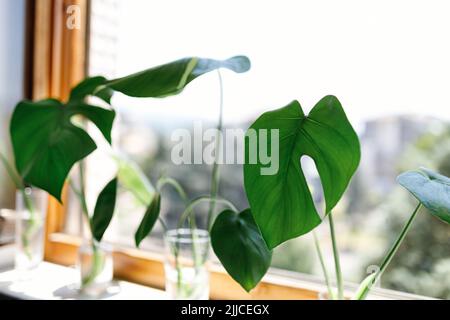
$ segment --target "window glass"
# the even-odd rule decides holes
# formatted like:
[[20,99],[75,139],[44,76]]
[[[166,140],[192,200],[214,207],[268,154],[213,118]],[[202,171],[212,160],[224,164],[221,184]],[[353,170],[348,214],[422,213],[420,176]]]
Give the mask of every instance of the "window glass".
[[[9,129],[9,122],[11,113],[17,101],[22,100],[24,93],[24,64],[25,58],[24,53],[25,1],[0,1],[0,48],[8,48],[8,50],[0,50],[0,86],[2,89],[0,92],[0,151],[12,163]],[[13,241],[14,235],[14,213],[9,209],[14,209],[15,205],[15,190],[14,186],[1,162],[0,163],[0,246]]]
[[[199,1],[93,0],[90,45],[90,74],[117,77],[186,56],[198,56],[222,59],[241,54],[249,56],[253,64],[250,72],[238,75],[227,71],[222,72],[224,87],[224,123],[226,128],[247,128],[262,112],[281,107],[298,98],[306,112],[320,99],[327,94],[337,95],[361,139],[362,149],[361,164],[345,196],[334,211],[345,280],[358,282],[377,265],[392,243],[414,207],[415,200],[395,183],[395,179],[399,172],[421,166],[430,167],[450,176],[450,115],[447,95],[450,70],[450,44],[447,40],[450,21],[447,16],[449,5],[447,1],[435,1],[432,5],[412,0],[364,2],[358,1]],[[164,99],[132,99],[117,94],[112,102],[119,115],[114,134],[115,140],[114,148],[136,161],[153,182],[163,174],[177,179],[192,198],[209,193],[211,165],[175,165],[171,160],[171,134],[177,129],[193,130],[197,120],[205,128],[214,128],[217,123],[220,96],[218,75],[214,71],[190,84],[182,94]],[[448,226],[426,214],[421,214],[381,282],[381,286],[424,295],[449,298],[450,246],[448,239]],[[307,235],[282,245],[274,251],[273,267],[281,269],[321,275],[311,236]],[[133,235],[145,210],[133,201],[131,195],[122,191],[119,198],[117,215],[108,233],[109,239],[125,245],[133,245]],[[242,209],[248,206],[243,188],[242,167],[238,165],[222,165],[220,194]],[[88,188],[98,192],[113,172],[114,164],[101,150],[90,158]],[[169,226],[173,228],[185,205],[172,190],[168,189],[163,198],[163,216]],[[324,223],[316,230],[331,272],[333,265],[328,226]],[[145,250],[160,250],[162,229],[158,226],[142,246]],[[198,209],[198,223],[204,226],[206,206]],[[315,170],[306,169],[312,177]]]

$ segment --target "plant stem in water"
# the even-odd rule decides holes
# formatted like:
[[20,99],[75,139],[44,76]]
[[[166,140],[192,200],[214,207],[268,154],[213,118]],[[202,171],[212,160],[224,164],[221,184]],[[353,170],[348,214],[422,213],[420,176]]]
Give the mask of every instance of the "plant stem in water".
[[332,288],[330,279],[328,271],[324,262],[323,256],[319,241],[317,237],[317,235],[315,231],[313,231],[313,234],[314,242],[316,250],[324,276],[329,298],[331,300],[335,300],[335,297],[334,292]]
[[[82,287],[85,287],[94,282],[97,276],[102,272],[104,264],[104,260],[102,254],[98,249],[95,243],[95,239],[92,239],[92,259],[91,269],[86,277],[83,277],[82,282]],[[78,166],[79,172],[80,187],[78,191],[75,187],[74,190],[79,197],[82,207],[82,211],[88,222],[91,238],[93,238],[93,235],[90,221],[90,217],[86,201],[84,171],[84,165],[82,161],[80,161]]]
[[[218,70],[217,73],[218,75],[220,92],[219,117],[217,128],[217,132],[215,144],[215,158],[212,171],[211,182],[211,190],[210,195],[212,199],[216,198],[218,194],[220,174],[220,170],[218,161],[221,153],[221,134],[223,126],[223,113],[224,101],[223,86],[223,82],[220,70]],[[211,202],[210,205],[207,217],[207,228],[208,230],[211,226],[215,209],[215,202]]]
[[333,219],[332,213],[331,211],[328,215],[330,230],[332,242],[334,259],[335,264],[336,278],[337,285],[338,289],[338,297],[339,301],[344,299],[343,284],[341,267],[340,262],[339,251],[337,246],[337,242],[335,232],[334,222]]
[[379,280],[389,264],[397,252],[402,243],[411,227],[412,223],[416,217],[421,207],[421,202],[416,207],[412,214],[403,228],[399,236],[385,257],[381,264],[380,268],[376,274],[362,291],[358,293],[357,298],[358,300],[362,300],[366,298],[369,293],[371,289]]

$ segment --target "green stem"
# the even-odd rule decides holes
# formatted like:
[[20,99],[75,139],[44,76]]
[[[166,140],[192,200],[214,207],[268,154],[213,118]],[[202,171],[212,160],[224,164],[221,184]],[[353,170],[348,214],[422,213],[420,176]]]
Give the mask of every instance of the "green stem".
[[74,191],[78,196],[80,200],[82,208],[82,212],[86,218],[88,222],[91,240],[92,252],[92,260],[91,269],[86,277],[83,277],[82,282],[82,288],[87,286],[94,282],[97,276],[102,272],[104,265],[104,260],[102,254],[98,249],[94,239],[93,240],[93,235],[90,216],[89,213],[86,199],[85,186],[84,169],[84,165],[82,161],[80,161],[78,166],[79,172],[79,176],[80,184],[79,191],[73,184],[71,180],[70,183]]
[[[157,190],[160,192],[165,185],[169,185],[173,187],[177,192],[182,200],[184,201],[185,205],[189,205],[189,199],[183,187],[174,179],[166,177],[163,177],[158,180],[157,185]],[[196,229],[196,224],[194,216],[190,216],[190,225],[192,229]]]
[[421,202],[416,207],[409,219],[403,228],[399,236],[385,257],[382,262],[379,270],[375,273],[368,276],[360,285],[353,299],[356,300],[364,300],[367,296],[372,288],[379,280],[396,253],[401,245],[407,233],[411,227],[412,223],[416,217],[421,207]]
[[42,223],[36,213],[32,200],[27,193],[26,187],[19,190],[22,195],[23,201],[29,215],[28,217],[24,217],[24,221],[26,221],[26,226],[25,230],[21,234],[22,243],[24,251],[29,260],[32,260],[33,256],[32,255],[32,251],[30,245],[31,239],[37,230],[41,227]]
[[84,288],[95,282],[96,279],[98,275],[100,275],[104,268],[105,261],[105,257],[103,255],[102,251],[97,248],[97,244],[96,246],[94,239],[92,242],[92,262],[90,270],[87,276],[82,278],[82,288]]
[[[203,196],[193,200],[186,208],[179,219],[177,229],[180,229],[193,212],[193,208],[198,204],[205,202],[209,202],[222,203],[230,207],[233,211],[237,211],[236,207],[232,203],[225,199],[221,199],[216,197],[212,198],[209,196]],[[179,247],[177,242],[174,249],[175,262],[177,271],[177,289],[179,293],[182,288],[181,284],[182,280],[182,271],[181,266],[179,262]],[[200,266],[200,261],[194,260],[196,266]],[[198,259],[198,255],[194,251],[194,259]],[[195,239],[193,239],[193,243],[195,243]],[[193,250],[196,251],[196,250],[193,246]]]
[[372,286],[377,283],[391,261],[398,250],[405,237],[418,213],[420,208],[421,208],[421,203],[419,203],[416,207],[411,216],[403,228],[399,236],[394,244],[384,259],[381,265],[376,277],[373,282],[371,286]]
[[[165,185],[171,185],[177,192],[188,207],[189,203],[189,200],[187,195],[182,186],[175,180],[167,177],[163,177],[158,180],[156,188],[160,193]],[[196,244],[196,239],[195,228],[196,230],[195,214],[189,214],[189,224],[191,232],[192,243],[193,249],[193,256],[194,264],[196,267],[200,266],[201,262],[200,258],[197,251]],[[178,247],[176,247],[174,251],[175,251],[175,255],[178,273],[179,279],[180,277],[181,269],[178,268],[179,261],[178,260]]]
[[[84,165],[82,161],[80,161],[78,166],[79,172],[79,177],[80,183],[79,194],[80,200],[82,207],[82,211],[88,221],[89,222],[90,221],[90,217],[88,209],[86,200],[85,187],[84,169]],[[89,228],[91,228],[90,224],[90,222],[89,224]],[[92,232],[91,231],[91,236],[92,234]]]
[[323,256],[319,241],[318,240],[317,235],[315,231],[311,232],[313,233],[314,242],[316,250],[324,276],[329,298],[331,300],[335,300],[336,296],[335,298],[334,292],[332,288],[330,279],[328,271],[324,262]]
[[210,202],[221,203],[226,205],[231,209],[234,211],[238,211],[234,205],[229,201],[225,199],[214,197],[216,198],[212,198],[209,196],[204,196],[197,198],[192,201],[182,214],[178,223],[178,228],[181,228],[185,221],[189,216],[190,215],[193,208],[198,204],[204,202]]
[[[222,131],[223,125],[223,113],[224,103],[223,82],[220,70],[217,71],[219,81],[220,93],[219,114],[219,118],[217,128],[217,133],[215,147],[215,158],[212,171],[211,182],[211,190],[210,195],[212,199],[216,198],[218,194],[220,173],[218,159],[219,154],[220,156],[221,142],[220,136]],[[211,202],[210,205],[207,217],[207,228],[208,230],[211,226],[215,209],[215,202]]]
[[339,251],[337,247],[337,241],[336,239],[334,223],[332,213],[331,211],[328,215],[329,221],[330,230],[332,242],[333,251],[335,266],[336,275],[336,279],[338,291],[338,298],[339,300],[343,300],[344,298],[343,283],[341,267],[340,262]]

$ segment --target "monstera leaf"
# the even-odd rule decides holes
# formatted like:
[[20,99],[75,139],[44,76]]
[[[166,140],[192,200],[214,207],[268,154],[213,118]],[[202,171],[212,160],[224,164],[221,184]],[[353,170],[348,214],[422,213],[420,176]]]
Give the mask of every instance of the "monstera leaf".
[[217,217],[211,230],[211,241],[213,249],[215,253],[230,276],[235,280],[248,292],[257,285],[267,271],[271,263],[272,251],[268,249],[266,244],[257,226],[249,209],[247,209],[239,214],[230,210],[225,210]]
[[108,80],[102,76],[98,76],[85,79],[72,90],[70,97],[70,101],[82,101],[88,96],[97,96],[109,104],[115,90],[129,96],[133,97],[150,98],[148,97],[160,98],[180,93],[184,88],[188,84],[199,76],[217,69],[224,68],[231,70],[237,73],[242,73],[250,70],[250,60],[244,56],[236,56],[226,60],[219,60],[191,57],[178,60],[151,68],[143,71],[120,78],[112,80]]
[[[246,193],[255,219],[269,248],[273,248],[285,241],[309,232],[321,222],[321,218],[317,212],[300,163],[300,158],[307,155],[313,159],[320,177],[325,199],[326,213],[330,212],[335,206],[343,194],[349,183],[351,178],[358,166],[360,158],[360,147],[357,135],[349,122],[341,105],[337,98],[333,96],[326,96],[318,102],[308,115],[305,115],[299,103],[295,101],[280,109],[265,113],[253,123],[247,135],[251,137],[250,130],[258,131],[259,148],[264,147],[267,140],[268,150],[272,149],[273,144],[279,144],[279,167],[277,172],[271,175],[263,174],[264,165],[259,159],[253,164],[248,160],[255,157],[252,145],[246,144],[246,163],[244,167],[244,180]],[[278,129],[279,139],[272,141],[271,129]],[[267,129],[267,139],[262,139],[261,134],[261,129]]]
[[99,129],[107,140],[111,143],[111,128],[116,114],[112,111],[82,103],[69,103],[65,105],[53,98],[36,102],[23,101],[17,105],[11,118],[10,130],[17,170],[26,183],[30,184],[43,189],[60,201],[62,188],[72,166],[96,149],[96,145],[89,135],[82,129],[71,123],[72,116],[81,115],[93,122]]
[[110,81],[106,83],[106,87],[132,97],[152,97],[157,98],[164,97],[180,93],[184,88],[188,84],[196,78],[211,71],[221,68],[226,68],[238,73],[247,72],[250,68],[250,62],[248,58],[244,56],[237,56],[223,61],[193,57],[181,59],[167,64],[162,65],[121,78]]
[[440,219],[450,224],[450,180],[448,177],[444,176],[425,168],[421,168],[414,171],[409,171],[402,174],[397,178],[398,183],[404,187],[420,201],[431,213]]

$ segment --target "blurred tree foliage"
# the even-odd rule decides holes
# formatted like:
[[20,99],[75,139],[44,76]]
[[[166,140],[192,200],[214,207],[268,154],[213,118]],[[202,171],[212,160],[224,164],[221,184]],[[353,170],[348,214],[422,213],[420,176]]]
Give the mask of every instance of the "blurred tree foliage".
[[[426,213],[423,207],[422,211],[415,221],[401,248],[382,279],[382,286],[388,288],[429,296],[450,299],[450,226]],[[423,166],[436,170],[442,174],[450,177],[450,126],[447,122],[440,126],[432,128],[409,147],[398,163],[398,171],[400,172]],[[407,217],[417,204],[417,200],[403,189],[399,187],[392,193],[379,211],[386,215],[386,223],[384,233],[387,237],[385,252],[395,240],[399,231],[406,221]],[[373,261],[381,261],[381,256]]]

